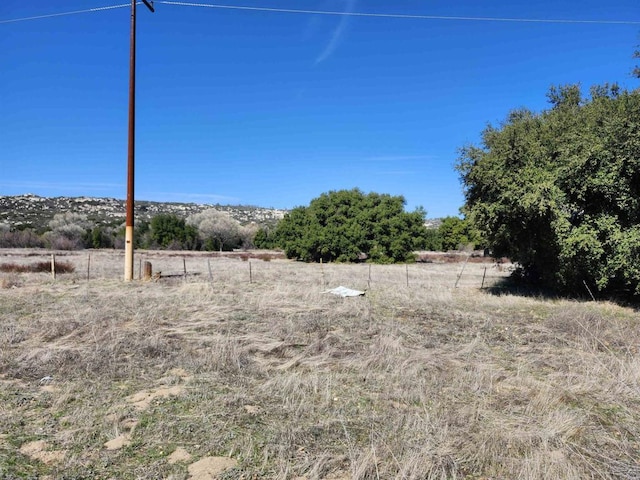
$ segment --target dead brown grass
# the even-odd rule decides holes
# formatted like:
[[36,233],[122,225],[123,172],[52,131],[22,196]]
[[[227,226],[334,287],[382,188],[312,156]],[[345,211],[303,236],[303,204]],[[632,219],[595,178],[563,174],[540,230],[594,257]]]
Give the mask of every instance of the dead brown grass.
[[[253,265],[253,283],[249,283],[248,265],[237,259],[188,256],[187,270],[201,275],[126,284],[120,281],[122,258],[118,252],[92,252],[93,271],[89,283],[76,273],[57,281],[25,273],[19,287],[0,291],[0,433],[0,477],[43,476],[75,478],[193,478],[189,465],[229,456],[222,478],[327,479],[521,479],[564,478],[636,479],[640,477],[640,399],[639,319],[635,311],[607,303],[586,303],[488,295],[478,289],[484,265],[467,266],[457,289],[453,287],[460,273],[460,265],[373,266],[363,265],[310,265],[278,260]],[[365,297],[342,299],[320,292],[339,284],[368,291]],[[182,270],[182,259],[145,253],[163,273]],[[67,257],[82,271],[85,255]],[[32,445],[40,445],[45,453],[28,454]],[[208,261],[212,268],[212,282],[208,277]]]
[[[16,273],[41,272],[51,272],[52,268],[51,261],[42,261],[28,264],[27,265],[14,263],[4,263],[0,264],[0,272]],[[75,268],[70,262],[54,262],[54,267],[55,273],[71,273],[75,271]]]

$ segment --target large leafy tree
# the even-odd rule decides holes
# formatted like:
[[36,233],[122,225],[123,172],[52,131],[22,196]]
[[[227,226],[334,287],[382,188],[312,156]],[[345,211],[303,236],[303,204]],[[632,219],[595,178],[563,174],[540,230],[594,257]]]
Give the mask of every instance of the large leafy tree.
[[466,196],[465,213],[481,231],[496,255],[504,255],[519,263],[525,276],[539,284],[571,292],[584,291],[584,283],[602,292],[626,291],[640,296],[640,91],[621,91],[615,84],[593,87],[589,98],[583,98],[579,87],[573,85],[551,89],[548,95],[552,108],[539,114],[520,109],[511,113],[502,125],[484,129],[481,146],[470,146],[462,149],[458,164]]
[[424,246],[426,239],[426,229],[424,225],[425,212],[422,208],[409,213],[404,210],[405,201],[403,197],[372,193],[366,194],[357,189],[328,192],[311,201],[309,207],[298,207],[290,211],[279,224],[272,237],[274,243],[283,248],[289,258],[296,258],[303,261],[357,261],[364,253],[368,260],[381,263],[410,261],[414,259],[413,251]]
[[439,228],[439,232],[441,240],[441,249],[445,251],[449,250],[462,249],[469,247],[473,249],[483,247],[482,240],[480,233],[467,219],[462,219],[458,217],[450,216],[443,218]]
[[187,225],[184,219],[172,214],[160,214],[153,217],[150,223],[150,237],[153,245],[164,248],[175,249],[195,249],[197,246],[197,231],[194,227]]

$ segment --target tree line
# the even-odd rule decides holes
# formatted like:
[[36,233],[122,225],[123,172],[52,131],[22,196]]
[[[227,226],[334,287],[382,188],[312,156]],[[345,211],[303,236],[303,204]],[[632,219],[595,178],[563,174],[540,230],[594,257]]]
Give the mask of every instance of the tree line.
[[[243,225],[226,213],[211,208],[183,219],[175,214],[158,214],[149,221],[137,221],[134,233],[135,248],[152,249],[197,250],[232,250],[238,248],[253,248],[253,239],[259,227],[255,224]],[[0,224],[0,248],[48,248],[62,250],[74,250],[86,248],[124,248],[125,237],[124,225],[113,227],[97,225],[88,219],[86,215],[70,212],[55,214],[46,231],[40,232],[30,229],[25,230],[13,229],[7,224]]]
[[[449,251],[464,248],[482,248],[483,242],[478,231],[467,220],[452,216],[442,219],[437,228],[426,228],[425,223],[426,212],[420,208],[412,212],[404,212],[405,201],[403,197],[374,193],[366,194],[357,189],[327,192],[312,201],[308,207],[298,207],[292,210],[274,227],[261,227],[255,224],[242,225],[225,212],[211,209],[183,218],[173,214],[158,214],[149,221],[137,221],[134,232],[135,248],[149,249],[196,250],[213,251],[256,248],[284,250],[289,257],[304,261],[368,261],[380,263],[413,261],[415,250]],[[6,224],[0,224],[0,248],[49,248],[61,250],[73,250],[87,248],[124,248],[124,226],[113,227],[96,225],[83,214],[68,212],[55,214],[45,232],[12,229]]]

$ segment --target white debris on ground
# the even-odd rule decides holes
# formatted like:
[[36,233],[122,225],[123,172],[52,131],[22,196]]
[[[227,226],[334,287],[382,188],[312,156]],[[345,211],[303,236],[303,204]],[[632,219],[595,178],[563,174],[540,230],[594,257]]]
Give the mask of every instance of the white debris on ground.
[[339,286],[335,288],[325,291],[321,293],[330,293],[338,296],[345,297],[351,297],[364,296],[366,292],[347,288],[343,286]]

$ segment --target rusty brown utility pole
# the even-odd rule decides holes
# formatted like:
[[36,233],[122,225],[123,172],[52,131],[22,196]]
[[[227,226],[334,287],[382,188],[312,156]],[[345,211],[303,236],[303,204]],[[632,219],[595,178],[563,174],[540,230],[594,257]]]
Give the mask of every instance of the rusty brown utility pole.
[[[136,0],[132,0],[131,5],[130,60],[129,103],[128,149],[127,187],[126,208],[125,239],[125,260],[124,281],[131,281],[133,277],[134,245],[134,197],[135,151],[135,79],[136,57]],[[153,3],[147,0],[143,0],[143,2],[151,12],[154,12]]]

